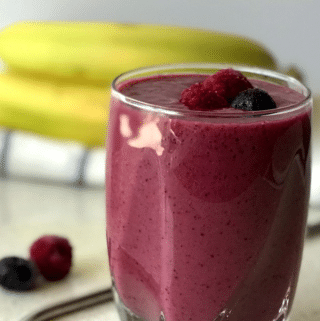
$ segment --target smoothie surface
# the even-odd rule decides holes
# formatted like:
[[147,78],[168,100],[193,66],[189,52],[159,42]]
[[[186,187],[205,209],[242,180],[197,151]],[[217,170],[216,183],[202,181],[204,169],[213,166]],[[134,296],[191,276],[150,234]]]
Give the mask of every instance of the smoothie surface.
[[[189,109],[179,101],[182,91],[195,83],[202,82],[207,76],[195,75],[167,75],[169,76],[153,77],[138,80],[125,84],[120,90],[124,95],[141,101],[145,103],[181,110]],[[276,102],[277,108],[281,108],[300,103],[305,99],[304,95],[294,90],[287,87],[255,79],[249,79],[253,86],[265,90],[274,100]],[[220,109],[220,111],[231,111],[237,113],[243,113],[243,111],[229,107],[227,108]]]

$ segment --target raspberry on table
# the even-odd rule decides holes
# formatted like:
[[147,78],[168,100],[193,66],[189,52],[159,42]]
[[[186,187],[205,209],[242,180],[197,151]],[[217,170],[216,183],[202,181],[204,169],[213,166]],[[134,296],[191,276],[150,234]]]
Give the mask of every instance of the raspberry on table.
[[204,88],[202,83],[197,83],[188,88],[187,88],[181,93],[181,97],[180,102],[188,107],[193,110],[209,110],[222,108],[229,107],[228,103],[223,97],[219,95],[215,92],[208,90]]
[[272,109],[276,108],[276,104],[272,97],[265,91],[261,89],[257,88],[253,88],[239,93],[239,94],[233,101],[231,105],[233,108],[240,109],[248,111],[258,111]]
[[46,235],[41,237],[34,242],[30,248],[30,258],[34,261],[38,268],[40,272],[46,280],[53,281],[61,280],[63,278],[69,273],[72,263],[72,247],[67,239],[59,236],[51,235]]
[[19,257],[13,256],[3,258],[0,262],[0,283],[5,289],[17,291],[26,291],[31,289],[35,287],[37,275],[38,275],[35,265],[31,262],[25,259]]
[[219,95],[224,97],[230,104],[236,96],[241,92],[250,88],[253,88],[252,84],[249,81],[240,71],[235,70],[231,68],[223,69],[212,75],[208,77],[203,81],[203,85],[204,89],[215,92]]

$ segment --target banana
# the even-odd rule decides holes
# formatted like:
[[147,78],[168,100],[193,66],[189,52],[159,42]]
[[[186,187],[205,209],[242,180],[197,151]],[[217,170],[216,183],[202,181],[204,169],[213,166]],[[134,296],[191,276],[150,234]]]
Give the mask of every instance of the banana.
[[108,104],[110,97],[110,83],[118,75],[128,70],[148,65],[182,62],[221,62],[254,65],[271,69],[277,69],[277,63],[272,54],[260,44],[247,38],[236,35],[206,30],[169,26],[137,24],[73,22],[35,22],[14,23],[0,31],[0,58],[4,61],[6,72],[0,73],[0,126],[29,131],[45,136],[78,141],[89,147],[103,145],[108,121]]
[[110,90],[108,89],[92,86],[76,85],[68,83],[64,84],[56,82],[43,81],[32,77],[27,78],[14,73],[7,72],[0,74],[0,122],[1,126],[37,133],[39,135],[80,142],[88,147],[97,146],[103,146],[104,144],[108,114],[107,110],[110,97]]
[[64,79],[82,79],[84,83],[104,86],[121,73],[131,69],[149,65],[179,62],[221,62],[252,65],[273,69],[277,69],[277,63],[272,54],[260,44],[250,39],[232,34],[199,29],[170,26],[139,24],[102,23],[76,22],[30,22],[26,21],[13,24],[3,29],[0,33],[0,57],[9,68],[20,71]]

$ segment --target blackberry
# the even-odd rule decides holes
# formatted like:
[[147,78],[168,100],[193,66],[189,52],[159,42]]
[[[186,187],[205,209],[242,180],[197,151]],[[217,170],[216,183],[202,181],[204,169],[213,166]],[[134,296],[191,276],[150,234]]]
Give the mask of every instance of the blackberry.
[[0,262],[0,284],[5,288],[9,290],[20,291],[26,291],[31,289],[35,287],[35,283],[37,275],[37,271],[35,265],[31,262],[25,259],[14,256],[10,256],[12,257],[7,257],[3,258]]
[[257,88],[252,88],[254,89],[248,89],[242,92],[232,101],[231,106],[231,107],[248,111],[256,111],[267,110],[276,108],[276,104],[272,97],[265,91],[261,89]]

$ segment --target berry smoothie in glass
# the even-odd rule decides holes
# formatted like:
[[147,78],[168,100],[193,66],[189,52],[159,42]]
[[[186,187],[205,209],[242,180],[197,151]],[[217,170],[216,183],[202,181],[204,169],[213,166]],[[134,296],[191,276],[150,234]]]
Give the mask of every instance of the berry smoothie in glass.
[[106,191],[107,211],[107,237],[109,261],[117,307],[122,320],[169,321],[287,321],[292,304],[298,279],[304,239],[310,187],[310,147],[312,102],[309,90],[295,79],[275,72],[257,68],[208,64],[182,64],[146,68],[129,72],[118,77],[113,83],[107,143]]

